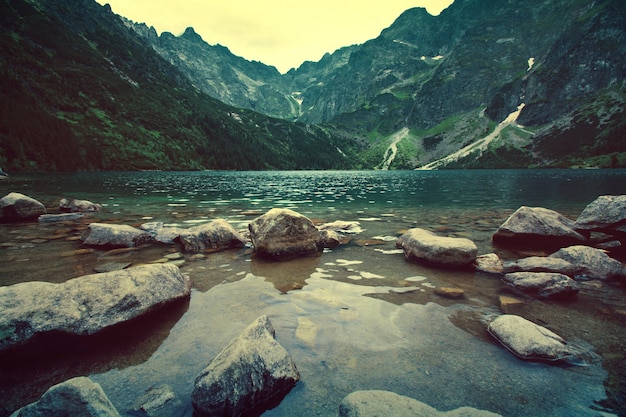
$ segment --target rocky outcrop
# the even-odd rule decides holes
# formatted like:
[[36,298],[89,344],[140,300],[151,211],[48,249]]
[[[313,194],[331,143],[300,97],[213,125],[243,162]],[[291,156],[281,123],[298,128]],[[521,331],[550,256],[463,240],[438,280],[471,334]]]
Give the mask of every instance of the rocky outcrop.
[[574,280],[567,276],[559,273],[547,272],[513,272],[505,275],[503,279],[505,283],[518,290],[542,297],[561,297],[570,296],[576,294],[580,289],[578,285]]
[[299,372],[286,350],[274,338],[275,332],[267,316],[261,316],[250,325],[226,346],[196,378],[192,395],[192,403],[197,416],[239,416],[256,410],[260,414],[267,406],[278,403],[296,384],[300,378]]
[[314,225],[310,219],[294,211],[287,209],[274,208],[263,215],[255,219],[249,224],[250,236],[257,255],[264,257],[278,259],[286,259],[314,254],[322,251],[324,247],[324,240],[318,229]]
[[488,332],[505,347],[514,354],[522,359],[528,360],[545,361],[553,361],[562,360],[570,357],[572,352],[565,340],[558,335],[547,329],[517,315],[506,314],[498,317],[488,324]]
[[145,231],[126,225],[118,225],[99,223],[91,223],[81,237],[83,244],[93,246],[128,247],[137,247],[152,240],[152,235]]
[[441,237],[435,235],[429,231],[419,228],[415,228],[408,231],[396,240],[396,246],[403,249],[406,260],[415,260],[440,265],[452,267],[465,267],[474,263],[477,256],[477,247],[471,240],[464,238]]
[[86,200],[72,199],[68,199],[64,198],[59,201],[59,208],[61,212],[96,212],[102,210],[102,205]]
[[35,219],[39,216],[47,213],[45,206],[40,202],[21,193],[13,192],[6,195],[0,199],[0,222],[9,222],[29,220]]
[[91,335],[109,327],[138,317],[175,300],[189,297],[191,286],[189,278],[182,275],[178,267],[168,264],[154,264],[139,266],[118,271],[84,276],[72,279],[62,283],[36,282],[26,282],[0,288],[0,352],[23,344],[35,336],[52,332],[58,332],[76,335]]
[[208,250],[214,251],[235,248],[243,247],[246,242],[243,236],[232,227],[226,220],[220,219],[216,219],[208,223],[197,226],[181,231],[180,236],[180,240],[186,252],[200,252]]
[[384,416],[403,417],[496,417],[501,415],[490,412],[469,407],[463,407],[449,411],[439,411],[432,407],[426,404],[411,398],[387,391],[373,390],[366,391],[356,391],[345,397],[341,402],[339,408],[339,417],[380,417]]
[[610,257],[602,250],[582,245],[576,245],[560,249],[549,257],[562,259],[582,269],[578,276],[589,279],[598,279],[603,280],[615,278],[622,278],[626,277],[626,270],[624,265],[616,259]]
[[34,417],[57,416],[103,417],[120,417],[120,414],[110,401],[99,384],[95,383],[86,377],[76,377],[56,385],[47,390],[37,402],[28,405],[14,412],[10,417]]
[[574,222],[555,211],[540,207],[532,207],[522,206],[510,216],[498,229],[492,237],[494,243],[513,246],[540,248],[556,248],[585,242],[585,237],[574,230]]

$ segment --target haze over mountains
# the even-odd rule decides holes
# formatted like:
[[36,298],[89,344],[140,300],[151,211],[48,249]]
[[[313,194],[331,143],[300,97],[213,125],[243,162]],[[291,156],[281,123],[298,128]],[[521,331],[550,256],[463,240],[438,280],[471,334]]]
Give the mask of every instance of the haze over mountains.
[[[191,27],[178,37],[120,17],[92,1],[4,0],[2,19],[6,31],[0,36],[2,82],[0,124],[0,164],[15,169],[293,169],[303,168],[380,169],[451,168],[465,167],[626,166],[625,92],[626,56],[624,44],[626,11],[619,0],[591,1],[575,0],[529,1],[458,0],[436,17],[419,8],[407,10],[377,38],[360,45],[348,46],[282,75],[273,67],[234,56],[226,47],[208,45]],[[64,158],[56,156],[63,148]]]

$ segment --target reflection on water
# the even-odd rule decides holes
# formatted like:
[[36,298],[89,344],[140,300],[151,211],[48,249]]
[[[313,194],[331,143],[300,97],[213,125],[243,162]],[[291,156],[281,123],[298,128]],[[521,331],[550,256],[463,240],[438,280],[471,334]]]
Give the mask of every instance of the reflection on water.
[[[271,416],[307,415],[336,416],[341,397],[356,389],[388,389],[446,410],[466,405],[514,416],[537,415],[598,415],[589,407],[606,397],[603,383],[623,386],[624,376],[613,365],[624,363],[624,323],[619,311],[626,310],[623,288],[602,284],[586,284],[575,302],[557,302],[524,298],[519,313],[580,344],[589,343],[603,357],[603,367],[613,373],[610,379],[598,364],[570,368],[522,362],[494,343],[485,332],[485,321],[499,312],[499,295],[510,295],[510,289],[492,276],[464,271],[441,270],[406,262],[394,245],[396,237],[410,227],[423,227],[445,236],[467,237],[476,242],[480,254],[492,252],[491,234],[520,205],[549,207],[574,219],[587,204],[602,194],[626,194],[626,170],[565,171],[482,171],[332,172],[165,172],[14,175],[0,184],[0,195],[16,190],[40,200],[54,213],[60,197],[84,198],[104,205],[104,210],[70,223],[0,225],[0,286],[31,280],[58,282],[83,275],[112,262],[127,264],[162,262],[171,254],[195,283],[188,309],[164,311],[155,325],[130,326],[133,337],[113,338],[106,353],[90,345],[87,356],[43,357],[36,365],[19,364],[0,378],[0,399],[6,410],[37,396],[54,382],[77,375],[88,375],[101,384],[119,411],[126,411],[150,386],[170,385],[180,398],[180,415],[191,416],[189,397],[194,377],[229,341],[258,316],[267,313],[277,329],[277,337],[291,353],[304,378],[277,408],[266,413]],[[251,220],[273,207],[290,207],[319,223],[337,220],[358,221],[364,232],[352,236],[349,243],[316,256],[277,263],[255,258],[251,247],[210,254],[174,255],[182,249],[177,245],[155,244],[129,251],[109,251],[82,247],[78,238],[90,222],[99,221],[137,225],[151,220],[186,228],[216,218],[225,218],[243,232]],[[465,296],[459,300],[444,299],[433,292],[438,287],[463,288]]]

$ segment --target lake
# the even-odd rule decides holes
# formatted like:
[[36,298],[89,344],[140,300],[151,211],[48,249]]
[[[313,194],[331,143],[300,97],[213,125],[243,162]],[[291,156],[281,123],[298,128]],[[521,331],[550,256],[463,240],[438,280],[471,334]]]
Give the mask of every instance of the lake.
[[[38,398],[49,386],[74,376],[86,375],[98,382],[123,415],[153,386],[168,385],[177,395],[169,405],[177,416],[192,416],[190,395],[195,377],[230,340],[261,314],[267,314],[276,329],[276,338],[291,354],[303,378],[278,406],[263,416],[336,416],[340,400],[354,390],[384,389],[422,401],[442,411],[469,406],[511,416],[598,416],[606,403],[624,401],[625,304],[624,285],[586,283],[576,299],[562,302],[524,298],[520,315],[544,325],[590,353],[577,364],[559,365],[523,362],[489,338],[485,328],[490,319],[500,314],[498,297],[511,291],[494,275],[438,269],[407,262],[395,246],[395,238],[411,227],[427,228],[440,235],[469,238],[478,245],[479,255],[495,252],[505,259],[521,255],[491,245],[491,235],[520,205],[548,207],[573,219],[600,194],[626,194],[626,170],[454,170],[450,171],[137,172],[54,174],[15,174],[0,183],[0,195],[15,191],[37,198],[54,214],[61,198],[86,199],[103,205],[103,210],[72,223],[0,225],[0,286],[35,280],[58,282],[94,272],[94,268],[112,262],[136,264],[160,261],[168,254],[195,283],[189,302],[174,305],[127,326],[88,340],[81,339],[40,352],[36,359],[0,360],[0,416]],[[252,219],[275,207],[290,208],[320,223],[337,220],[358,221],[363,230],[348,243],[317,256],[283,262],[271,262],[255,258],[252,247],[198,256],[176,255],[181,247],[159,244],[128,252],[85,251],[77,237],[91,221],[135,225],[155,221],[186,228],[221,217],[243,231]],[[462,288],[466,294],[459,301],[436,296],[434,289],[445,286]]]

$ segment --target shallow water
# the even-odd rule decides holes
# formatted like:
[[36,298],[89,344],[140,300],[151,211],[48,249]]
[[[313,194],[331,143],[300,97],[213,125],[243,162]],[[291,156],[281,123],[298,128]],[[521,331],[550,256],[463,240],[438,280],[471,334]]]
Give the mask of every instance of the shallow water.
[[[95,250],[85,253],[77,238],[89,222],[100,221],[137,225],[151,220],[184,227],[222,217],[244,231],[249,221],[273,207],[289,207],[319,222],[341,220],[358,221],[365,231],[353,237],[349,243],[314,257],[278,263],[255,259],[252,248],[195,256],[184,255],[182,269],[195,284],[190,301],[171,307],[93,341],[76,340],[76,349],[47,352],[40,359],[0,364],[0,402],[6,413],[36,398],[52,384],[77,375],[88,375],[100,384],[120,412],[127,411],[153,385],[170,385],[177,394],[176,415],[192,416],[189,398],[194,378],[227,343],[260,314],[268,314],[275,327],[277,338],[293,356],[303,379],[278,407],[263,414],[270,416],[308,415],[335,416],[342,397],[357,389],[386,389],[417,399],[442,410],[471,406],[511,416],[546,415],[554,416],[599,415],[597,402],[608,397],[604,385],[624,387],[624,376],[614,367],[624,363],[624,289],[614,285],[587,283],[575,301],[563,302],[527,299],[519,314],[545,325],[568,340],[593,351],[583,359],[586,366],[562,366],[522,362],[491,340],[484,326],[498,311],[498,296],[509,291],[496,277],[472,272],[441,270],[407,262],[394,246],[396,237],[410,227],[425,227],[442,235],[467,237],[475,241],[481,254],[497,251],[503,257],[519,256],[491,245],[491,234],[520,205],[549,207],[574,219],[590,201],[603,194],[626,194],[626,170],[480,171],[332,172],[173,172],[42,174],[13,176],[0,183],[1,195],[15,190],[41,200],[53,213],[61,197],[86,199],[104,204],[103,211],[71,223],[0,225],[0,286],[32,280],[59,282],[93,272],[94,268],[112,262],[136,264],[155,261],[181,249],[173,245],[156,245],[119,254]],[[465,297],[454,301],[435,295],[434,288],[446,286],[463,288]]]

